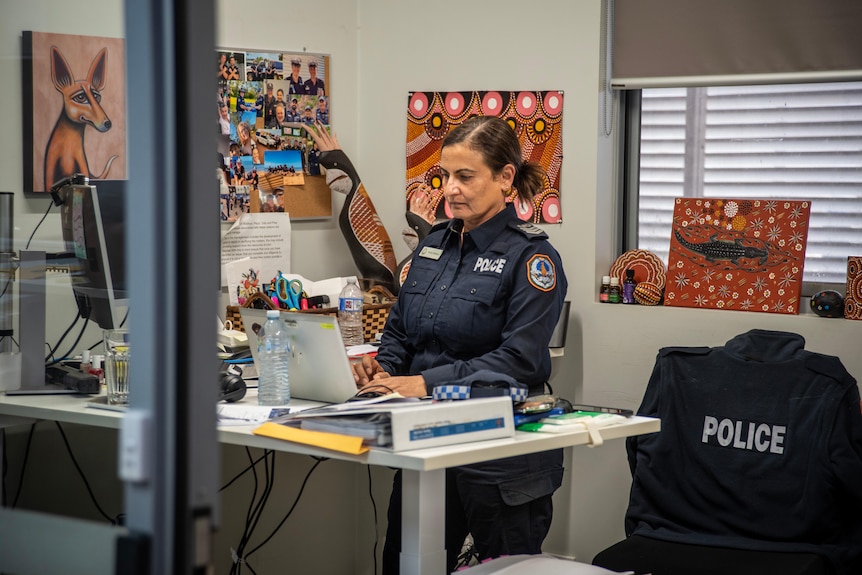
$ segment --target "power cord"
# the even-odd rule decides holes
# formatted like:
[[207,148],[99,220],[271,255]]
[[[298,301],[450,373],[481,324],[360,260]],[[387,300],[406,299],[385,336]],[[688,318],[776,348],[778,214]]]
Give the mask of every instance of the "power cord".
[[366,465],[368,481],[369,496],[373,510],[374,526],[374,541],[372,557],[373,561],[373,573],[377,574],[377,552],[379,541],[379,535],[378,514],[376,502],[373,494],[371,469],[370,465]]
[[[246,517],[243,533],[236,550],[232,550],[233,563],[229,575],[240,575],[243,565],[247,565],[247,561],[244,555],[245,548],[256,526],[260,511],[268,498],[272,482],[270,477],[274,472],[274,454],[273,450],[265,450],[262,458],[264,463],[264,476],[266,480],[263,493],[257,503],[255,503],[259,485],[256,464],[252,458],[250,448],[245,448],[247,457],[250,463],[254,481],[254,486]],[[272,470],[270,470],[269,459],[273,460]],[[253,569],[249,564],[249,570],[254,573]]]
[[305,477],[294,501],[287,513],[269,535],[259,544],[250,551],[246,556],[246,559],[267,543],[277,532],[290,516],[297,505],[312,474],[321,463],[328,460],[328,458],[315,457],[311,457],[317,461],[315,463],[307,473]]
[[62,360],[62,355],[59,359],[54,357],[54,350],[58,349],[60,345],[73,328],[77,323],[81,316],[77,314],[72,322],[66,329],[52,348],[49,344],[50,353],[45,359],[46,362],[51,361],[52,364]]
[[[22,464],[19,480],[15,497],[10,508],[14,509],[17,505],[18,499],[19,499],[24,482],[24,478],[30,451],[32,440],[36,425],[34,422],[30,427],[25,448],[24,457]],[[6,452],[4,448],[4,457]],[[5,490],[5,483],[4,488]]]
[[50,365],[56,364],[63,359],[69,356],[73,353],[81,339],[84,333],[89,322],[89,317],[85,317],[84,320],[85,320],[78,335],[76,339],[71,346],[69,350],[58,358],[55,357],[52,361]]
[[[71,459],[79,475],[83,481],[89,495],[96,508],[105,520],[109,522],[113,525],[121,525],[125,514],[122,513],[113,519],[105,513],[96,499],[83,471],[77,461],[75,457],[67,437],[60,423],[55,422]],[[25,475],[33,438],[37,423],[31,424],[25,447],[23,460],[18,484],[15,496],[10,508],[16,508],[23,488]],[[3,493],[5,502],[6,486],[6,479],[8,467],[6,444],[6,436],[4,430],[3,437]]]
[[[271,450],[265,450],[263,455],[254,460],[250,450],[247,446],[245,450],[250,464],[225,484],[219,491],[224,490],[249,471],[253,473],[254,483],[252,495],[247,512],[243,533],[237,548],[231,550],[233,563],[229,575],[239,575],[244,565],[253,575],[257,575],[248,560],[250,556],[270,541],[291,515],[296,507],[313,472],[320,464],[329,458],[312,457],[316,462],[306,474],[295,500],[286,514],[268,536],[259,544],[246,553],[246,549],[256,528],[274,485],[275,469],[275,452]],[[257,494],[260,486],[256,467],[260,461],[264,462],[263,491],[258,499]],[[376,520],[376,506],[375,508],[375,522]]]
[[55,205],[53,201],[51,201],[47,209],[38,223],[31,234],[25,247],[25,251],[29,249],[30,244],[36,232],[39,228],[46,218],[52,207]]
[[0,292],[0,298],[1,298],[5,295],[12,283],[12,279],[10,276],[7,280],[2,292]]
[[267,454],[262,455],[257,459],[251,462],[251,464],[241,471],[219,489],[219,492],[223,491],[232,485],[232,484],[246,473],[254,468]]
[[118,520],[112,518],[106,514],[98,502],[84,473],[77,461],[75,457],[67,437],[59,421],[54,421],[59,431],[71,460],[83,482],[91,500],[102,517],[113,525],[118,525]]

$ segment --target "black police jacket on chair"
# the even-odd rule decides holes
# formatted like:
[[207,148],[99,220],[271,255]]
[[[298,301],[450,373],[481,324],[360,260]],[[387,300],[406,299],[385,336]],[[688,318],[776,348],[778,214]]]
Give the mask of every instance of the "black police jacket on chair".
[[724,347],[704,348],[671,347],[660,350],[639,414],[662,418],[662,432],[628,439],[627,446],[633,481],[630,502],[625,521],[626,533],[673,542],[761,551],[811,553],[827,557],[838,574],[862,573],[862,419],[858,386],[838,358],[804,350],[805,339],[794,333],[753,330],[730,339]]

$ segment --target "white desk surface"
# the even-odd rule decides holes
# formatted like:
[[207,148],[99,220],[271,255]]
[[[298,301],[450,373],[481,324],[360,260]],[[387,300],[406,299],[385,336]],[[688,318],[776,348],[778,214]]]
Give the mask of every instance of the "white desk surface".
[[[394,453],[383,449],[375,448],[361,455],[353,455],[262,436],[253,435],[252,431],[257,425],[243,426],[219,426],[217,433],[221,443],[336,459],[404,469],[403,488],[401,572],[407,575],[439,574],[445,571],[444,516],[440,502],[445,498],[445,468],[558,448],[589,444],[589,435],[586,429],[560,433],[515,432],[514,437],[481,441]],[[87,407],[90,397],[67,395],[10,396],[3,394],[0,398],[0,427],[22,424],[41,419],[115,429],[119,428],[124,413]],[[599,432],[604,441],[660,431],[659,419],[634,416],[619,424],[600,428]],[[242,402],[256,404],[256,390],[250,390]],[[310,404],[301,400],[294,400],[293,405]]]
[[[447,468],[460,465],[564,447],[589,444],[589,436],[586,430],[579,429],[564,433],[515,432],[514,437],[459,444],[394,453],[384,449],[372,449],[363,455],[352,455],[252,434],[252,430],[258,425],[240,426],[233,425],[218,427],[218,438],[221,443],[354,461],[370,464],[422,471]],[[122,418],[121,412],[85,407],[92,396],[59,395],[9,396],[3,394],[0,398],[0,415],[11,416],[27,419],[40,419],[118,429]],[[660,431],[660,420],[653,418],[635,416],[620,424],[601,428],[599,431],[604,441]],[[256,390],[251,389],[242,402],[256,405]],[[295,399],[291,405],[308,405],[314,403]]]

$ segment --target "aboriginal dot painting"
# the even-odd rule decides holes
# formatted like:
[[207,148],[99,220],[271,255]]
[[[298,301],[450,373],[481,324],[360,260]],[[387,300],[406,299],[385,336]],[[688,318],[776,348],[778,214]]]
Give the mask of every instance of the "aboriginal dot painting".
[[562,159],[562,125],[563,91],[527,91],[517,92],[495,91],[476,91],[472,92],[411,92],[408,97],[407,138],[406,198],[408,205],[412,194],[429,188],[438,219],[451,217],[442,194],[442,179],[439,165],[441,145],[449,130],[475,115],[494,115],[505,119],[518,135],[524,160],[537,163],[544,167],[548,175],[543,191],[528,205],[517,199],[515,190],[508,196],[508,202],[517,201],[517,211],[521,219],[535,223],[558,223],[562,221],[560,203],[560,171]]
[[664,305],[682,307],[722,309],[788,314],[797,314],[800,306],[800,293],[811,203],[806,201],[759,199],[675,198]]
[[849,256],[847,267],[847,278],[844,314],[846,319],[862,320],[862,256]]

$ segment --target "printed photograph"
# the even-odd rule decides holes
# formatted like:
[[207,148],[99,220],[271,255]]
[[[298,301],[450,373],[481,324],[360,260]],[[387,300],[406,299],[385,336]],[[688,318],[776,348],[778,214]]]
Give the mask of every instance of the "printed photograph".
[[289,211],[291,217],[308,219],[332,217],[331,191],[326,182],[319,160],[321,152],[302,126],[319,122],[329,127],[331,120],[330,96],[327,91],[328,81],[329,57],[321,54],[278,52],[254,52],[239,50],[218,50],[217,54],[219,77],[217,100],[219,175],[225,186],[248,186],[252,192],[248,204],[249,211]]

